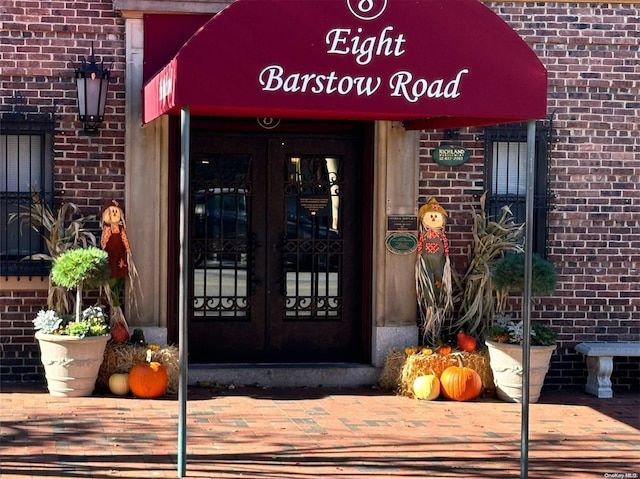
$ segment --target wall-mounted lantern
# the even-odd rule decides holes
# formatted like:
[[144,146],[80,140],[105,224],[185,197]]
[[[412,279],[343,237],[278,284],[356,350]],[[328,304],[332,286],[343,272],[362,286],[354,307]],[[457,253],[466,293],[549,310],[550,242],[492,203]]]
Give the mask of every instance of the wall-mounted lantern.
[[103,121],[107,96],[110,73],[109,69],[104,68],[103,62],[97,63],[94,56],[93,45],[92,43],[91,51],[91,55],[88,61],[85,57],[81,57],[81,65],[75,68],[75,76],[77,91],[79,114],[79,120],[83,122],[86,131],[95,131],[100,123]]

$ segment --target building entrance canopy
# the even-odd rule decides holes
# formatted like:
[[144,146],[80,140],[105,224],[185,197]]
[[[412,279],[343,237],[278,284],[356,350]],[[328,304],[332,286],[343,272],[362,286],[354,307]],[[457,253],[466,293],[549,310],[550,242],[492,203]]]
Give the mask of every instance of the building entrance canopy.
[[237,0],[201,26],[144,86],[143,122],[147,123],[165,114],[177,114],[187,106],[192,115],[269,118],[402,121],[407,129],[453,128],[540,119],[546,115],[547,76],[545,68],[532,50],[508,25],[478,0]]

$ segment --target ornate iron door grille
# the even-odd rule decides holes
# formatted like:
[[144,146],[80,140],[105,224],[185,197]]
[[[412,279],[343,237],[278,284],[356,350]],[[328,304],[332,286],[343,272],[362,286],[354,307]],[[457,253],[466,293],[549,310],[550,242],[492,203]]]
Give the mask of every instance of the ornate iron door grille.
[[340,158],[317,156],[293,156],[288,158],[285,184],[286,232],[283,238],[283,295],[286,321],[314,320],[337,321],[341,319],[342,303],[342,288],[341,273],[343,261],[343,239],[341,234],[343,201],[342,162]]
[[249,155],[211,155],[196,159],[191,182],[191,220],[192,228],[190,246],[191,262],[194,266],[191,286],[193,317],[195,321],[238,320],[248,320],[250,313],[250,297],[253,293],[252,282],[253,264],[251,224],[251,159]]

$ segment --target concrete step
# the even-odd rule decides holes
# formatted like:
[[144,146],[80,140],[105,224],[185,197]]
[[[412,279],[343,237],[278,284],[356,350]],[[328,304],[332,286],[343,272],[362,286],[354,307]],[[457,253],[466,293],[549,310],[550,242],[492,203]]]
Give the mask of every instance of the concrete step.
[[201,384],[211,384],[245,386],[252,385],[266,387],[355,387],[373,385],[377,383],[382,369],[369,365],[346,363],[334,363],[308,364],[208,364],[190,365],[188,372],[188,384],[192,385]]

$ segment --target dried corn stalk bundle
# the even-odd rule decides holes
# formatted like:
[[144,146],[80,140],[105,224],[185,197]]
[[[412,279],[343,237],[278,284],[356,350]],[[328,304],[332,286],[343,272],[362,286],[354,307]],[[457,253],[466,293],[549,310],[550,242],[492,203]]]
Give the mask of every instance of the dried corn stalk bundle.
[[146,361],[146,353],[147,349],[152,349],[152,354],[151,360],[161,363],[165,368],[167,372],[168,380],[167,393],[174,393],[178,391],[179,374],[180,370],[178,349],[173,346],[167,346],[128,344],[108,344],[105,350],[104,359],[100,369],[97,382],[97,386],[103,388],[108,388],[109,377],[115,373],[128,373],[135,364]]
[[501,212],[501,216],[498,221],[490,220],[486,213],[486,192],[480,199],[480,211],[473,210],[473,244],[469,246],[468,255],[469,261],[467,270],[462,280],[463,290],[461,294],[460,318],[452,324],[452,331],[462,329],[469,334],[479,335],[488,327],[487,322],[494,316],[496,309],[495,289],[492,283],[492,275],[495,262],[507,253],[523,253],[522,239],[525,223],[515,223],[513,214],[507,205],[503,206]]

